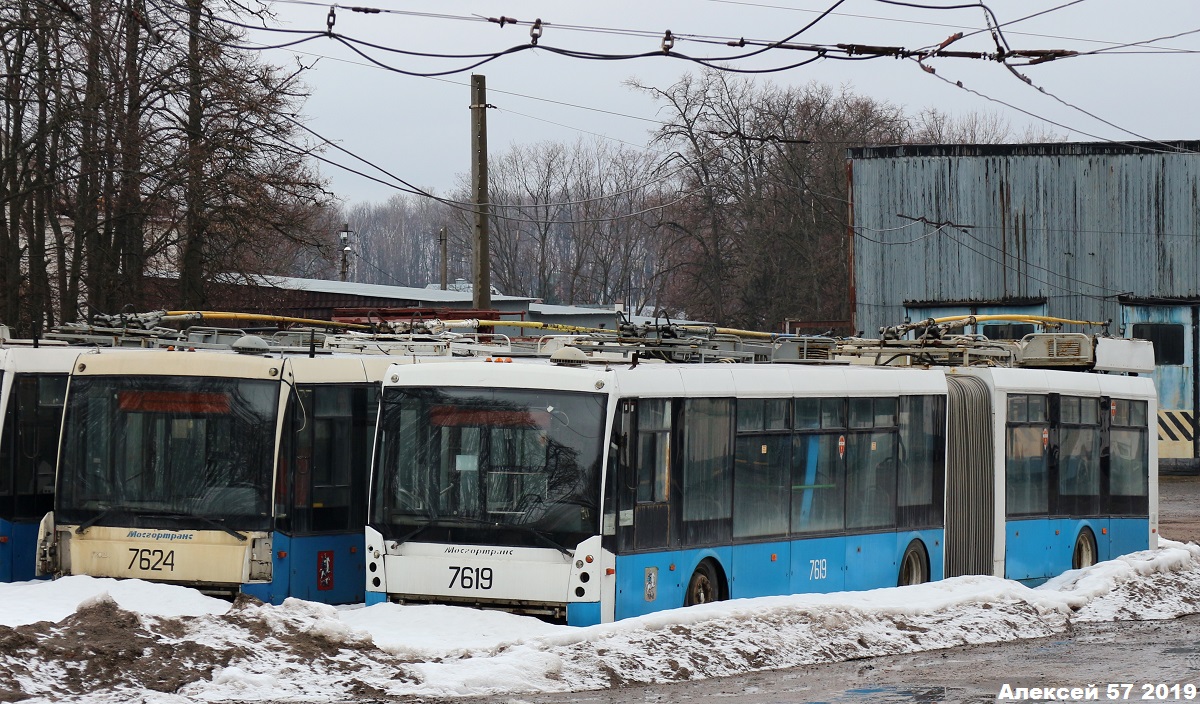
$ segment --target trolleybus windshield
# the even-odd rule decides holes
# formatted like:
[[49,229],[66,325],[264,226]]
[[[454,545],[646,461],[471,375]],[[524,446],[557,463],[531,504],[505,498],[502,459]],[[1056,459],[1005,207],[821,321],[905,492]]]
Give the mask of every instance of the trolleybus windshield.
[[211,530],[214,521],[234,530],[269,530],[273,451],[280,382],[222,378],[163,376],[77,377],[71,381],[66,417],[56,512],[57,523],[106,525],[117,519],[121,525]]
[[480,544],[571,548],[599,530],[598,511],[605,396],[599,394],[543,390],[398,388],[385,391],[373,495],[372,521],[389,539]]

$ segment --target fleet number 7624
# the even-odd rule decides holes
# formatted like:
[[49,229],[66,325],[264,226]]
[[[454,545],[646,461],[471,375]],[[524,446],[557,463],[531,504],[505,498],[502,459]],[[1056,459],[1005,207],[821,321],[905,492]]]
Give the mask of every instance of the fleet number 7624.
[[173,550],[164,551],[159,549],[150,549],[129,548],[132,557],[127,569],[133,570],[135,566],[142,571],[163,571],[164,567],[168,571],[173,571],[175,558]]

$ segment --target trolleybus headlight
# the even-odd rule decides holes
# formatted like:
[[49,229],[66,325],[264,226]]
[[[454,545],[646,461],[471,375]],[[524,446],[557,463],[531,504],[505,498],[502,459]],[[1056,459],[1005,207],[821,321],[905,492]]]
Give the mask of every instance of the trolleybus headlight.
[[588,555],[585,557],[585,561],[589,564],[591,564],[594,560],[594,559],[592,555]]
[[575,565],[577,569],[581,569],[582,568],[584,564],[582,560],[577,560],[575,564]]
[[581,573],[579,578],[582,583],[586,583],[590,581],[590,573],[585,572]]
[[376,577],[372,579],[372,585],[375,587],[379,587],[381,583],[381,580],[377,577]]
[[582,597],[585,595],[585,591],[583,587],[577,587],[575,591],[577,597]]
[[369,563],[368,568],[371,572],[376,572],[377,570],[377,563],[373,562]]

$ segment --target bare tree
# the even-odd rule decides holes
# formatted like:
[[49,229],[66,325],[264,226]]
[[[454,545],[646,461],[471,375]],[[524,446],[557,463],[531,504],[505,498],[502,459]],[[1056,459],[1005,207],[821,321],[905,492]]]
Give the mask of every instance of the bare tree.
[[[4,99],[0,120],[0,320],[28,330],[80,315],[80,306],[106,312],[147,303],[144,284],[146,273],[178,274],[191,298],[221,271],[286,269],[291,260],[280,253],[328,245],[321,222],[330,201],[307,161],[310,148],[299,142],[293,117],[306,97],[298,69],[287,73],[231,48],[233,33],[196,0],[190,6],[156,5],[151,13],[139,0],[89,0],[76,11],[70,4],[19,0],[0,6],[0,61]],[[221,12],[250,12],[230,5],[214,8]]]
[[672,309],[723,324],[776,329],[786,317],[844,318],[849,280],[844,157],[846,147],[902,141],[909,125],[900,107],[818,84],[794,88],[767,87],[712,70],[686,77],[668,89],[638,86],[658,98],[671,117],[656,137],[665,152],[662,169],[681,168],[679,202],[669,210],[661,229],[678,237],[669,296]]

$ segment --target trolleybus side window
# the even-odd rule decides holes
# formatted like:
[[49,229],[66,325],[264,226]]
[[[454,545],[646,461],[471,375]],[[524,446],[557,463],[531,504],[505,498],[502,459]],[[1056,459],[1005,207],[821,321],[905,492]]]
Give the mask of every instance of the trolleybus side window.
[[793,453],[791,487],[791,532],[797,534],[838,532],[844,528],[845,489],[845,399],[829,399],[801,398],[795,400],[794,407],[796,433],[793,439]]
[[737,404],[737,432],[734,477],[733,533],[734,538],[783,535],[788,532],[789,498],[785,488],[790,480],[792,439],[790,431],[789,410],[791,399],[738,399]]
[[0,440],[0,496],[12,496],[12,502],[0,505],[0,518],[39,518],[52,508],[54,481],[54,463],[62,415],[63,400],[67,379],[66,375],[15,375],[3,421],[3,436]]
[[668,399],[642,399],[638,401],[637,423],[638,429],[637,502],[663,502],[668,499],[669,487],[669,473],[671,454],[670,442],[671,432],[672,401]]
[[1009,516],[1020,515],[1047,514],[1048,509],[1048,467],[1049,425],[1047,395],[1009,394],[1007,400],[1006,455],[1006,511]]
[[1109,490],[1110,502],[1108,513],[1144,515],[1148,509],[1147,504],[1149,464],[1148,445],[1147,402],[1113,398],[1111,409]]
[[[14,408],[16,401],[15,394],[10,394],[8,406],[0,411],[4,414],[0,420],[0,480],[0,518],[11,519],[14,508],[12,496],[15,454],[12,449],[15,435],[15,428],[16,418]],[[0,371],[0,389],[3,385],[4,372]]]
[[426,520],[434,514],[434,501],[439,495],[439,487],[445,486],[445,458],[432,427],[422,421],[423,406],[418,398],[406,399],[404,405],[392,400],[385,408],[385,420],[390,421],[389,433],[381,434],[378,451],[381,457],[375,479],[377,484],[371,492],[383,494],[388,499],[376,504],[378,510],[372,519],[381,525],[396,522],[411,524],[419,520]]
[[896,425],[896,398],[851,398],[849,402],[850,429],[846,437],[846,488],[847,492],[846,529],[868,529],[894,526],[896,521],[896,491],[898,432]]
[[684,406],[684,438],[682,515],[685,543],[691,545],[700,545],[729,540],[731,536],[733,444],[734,418],[734,400],[725,398],[697,398],[686,400]]
[[1070,396],[1061,396],[1059,400],[1060,418],[1058,474],[1058,513],[1073,515],[1093,515],[1099,512],[1101,435],[1099,421],[1099,406],[1102,399]]
[[938,396],[905,396],[900,399],[899,414],[899,443],[897,489],[898,526],[902,528],[922,528],[942,525],[945,472],[945,398]]

